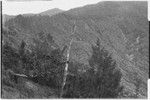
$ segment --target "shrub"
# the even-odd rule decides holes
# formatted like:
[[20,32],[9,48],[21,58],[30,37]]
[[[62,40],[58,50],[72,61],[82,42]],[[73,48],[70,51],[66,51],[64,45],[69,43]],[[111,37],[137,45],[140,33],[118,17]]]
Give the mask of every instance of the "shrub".
[[[15,49],[7,43],[3,45],[3,49],[2,62],[4,66],[4,69],[10,69],[17,73],[27,75],[29,78],[30,79],[42,85],[47,85],[53,87],[60,87],[62,78],[64,62],[62,61],[63,57],[63,51],[58,48],[56,49],[48,48],[49,45],[46,43],[41,43],[39,40],[39,44],[36,44],[34,48],[33,45],[30,53],[26,47],[26,43],[23,41],[22,41],[18,49]],[[43,44],[47,44],[48,45],[43,45]],[[44,42],[46,42],[45,40]]]
[[2,46],[2,62],[4,66],[4,69],[8,70],[6,69],[12,69],[16,70],[19,64],[19,57],[18,53],[17,53],[15,48],[11,47],[6,41],[5,45]]
[[[38,45],[36,45],[40,47],[35,47],[34,51],[32,53],[32,57],[31,54],[29,58],[30,58],[31,63],[28,69],[29,69],[28,73],[32,72],[36,77],[33,79],[35,80],[39,83],[43,85],[47,85],[53,87],[60,87],[61,85],[64,64],[61,63],[63,63],[62,58],[63,60],[63,54],[62,50],[58,49],[60,48],[56,49],[52,50],[52,49],[48,51],[46,46],[44,44],[43,46],[39,44]],[[32,66],[32,70],[30,69]],[[37,49],[38,48],[40,49]],[[45,52],[46,51],[48,52]]]

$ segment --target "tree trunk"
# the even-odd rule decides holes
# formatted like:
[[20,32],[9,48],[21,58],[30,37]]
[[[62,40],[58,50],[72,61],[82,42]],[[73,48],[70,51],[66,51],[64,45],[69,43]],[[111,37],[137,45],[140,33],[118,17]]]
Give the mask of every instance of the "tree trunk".
[[[60,97],[62,97],[63,93],[64,86],[65,86],[68,72],[68,68],[69,64],[67,62],[66,64],[65,67],[66,65],[64,72],[64,76],[61,90]],[[69,61],[70,52],[71,46],[73,39],[72,39],[69,45],[69,47],[67,53],[67,61]]]
[[[64,88],[65,86],[68,73],[68,69],[69,63],[66,63],[65,66],[64,74],[63,81],[60,94],[60,97],[62,97],[64,93]],[[69,46],[67,52],[67,62],[69,62],[70,53],[71,47],[73,40],[73,38],[72,38],[69,44]],[[73,30],[71,35],[73,35],[75,33],[76,27],[76,25],[75,27],[74,25]],[[75,25],[75,23],[73,24]]]

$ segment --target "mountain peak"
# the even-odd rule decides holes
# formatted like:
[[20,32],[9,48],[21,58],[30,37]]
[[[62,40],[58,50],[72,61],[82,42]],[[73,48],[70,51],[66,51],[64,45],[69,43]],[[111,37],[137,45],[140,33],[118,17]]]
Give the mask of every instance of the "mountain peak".
[[64,11],[58,8],[54,8],[49,10],[39,13],[41,14],[39,15],[46,15],[51,16],[62,12]]

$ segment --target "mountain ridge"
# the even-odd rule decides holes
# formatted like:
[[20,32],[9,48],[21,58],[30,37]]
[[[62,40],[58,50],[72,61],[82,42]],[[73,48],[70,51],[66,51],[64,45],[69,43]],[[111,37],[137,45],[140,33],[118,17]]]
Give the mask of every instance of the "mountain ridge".
[[64,11],[58,8],[52,8],[54,9],[47,10],[40,13],[38,14],[43,15],[48,15],[51,16],[62,12]]
[[64,11],[58,8],[55,8],[51,9],[34,14],[36,13],[27,13],[23,14],[13,15],[4,14],[2,15],[3,17],[3,23],[4,23],[10,19],[17,17],[19,15],[26,16],[24,17],[36,16],[40,16],[38,15],[45,16],[52,16],[59,13],[63,12]]

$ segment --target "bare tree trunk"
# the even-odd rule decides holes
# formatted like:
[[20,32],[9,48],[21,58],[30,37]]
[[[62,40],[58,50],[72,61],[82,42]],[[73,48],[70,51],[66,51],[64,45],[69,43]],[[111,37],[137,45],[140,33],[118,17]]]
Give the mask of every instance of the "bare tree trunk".
[[[64,93],[64,88],[65,86],[68,73],[68,69],[69,63],[66,63],[65,66],[64,74],[63,81],[60,94],[60,97],[62,97]],[[73,40],[73,38],[72,38],[69,44],[69,46],[67,52],[67,56],[66,59],[67,57],[67,62],[69,62],[70,53],[71,47]],[[71,35],[73,35],[75,33],[76,27],[76,25],[73,29],[73,31]]]
[[[68,68],[69,64],[67,62],[66,64],[65,67],[66,65],[64,72],[64,76],[62,85],[60,97],[62,97],[63,93],[64,86],[65,86],[68,72]],[[67,53],[67,61],[69,61],[70,52],[71,46],[73,39],[72,39],[69,45],[69,47]]]
[[8,74],[9,72],[12,76],[13,75],[20,77],[28,77],[28,76],[24,74],[20,74],[16,73],[11,70],[8,70]]

